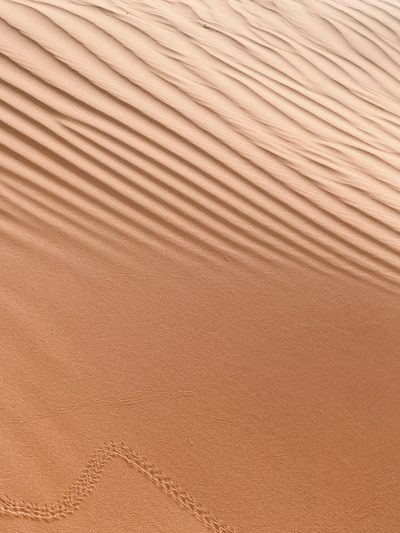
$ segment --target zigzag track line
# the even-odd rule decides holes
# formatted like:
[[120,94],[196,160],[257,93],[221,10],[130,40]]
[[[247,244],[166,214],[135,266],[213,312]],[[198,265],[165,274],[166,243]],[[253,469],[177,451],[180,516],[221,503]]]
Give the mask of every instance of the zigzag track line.
[[194,516],[202,523],[215,533],[236,533],[233,528],[223,523],[197,502],[174,482],[160,471],[122,443],[117,443],[109,441],[97,449],[90,459],[78,478],[66,491],[63,496],[54,503],[40,504],[22,501],[16,501],[5,495],[0,497],[0,515],[10,517],[34,520],[54,521],[65,517],[76,512],[79,508],[83,499],[93,492],[103,473],[105,468],[110,461],[118,457],[124,460],[129,466],[134,468],[149,479],[171,498]]

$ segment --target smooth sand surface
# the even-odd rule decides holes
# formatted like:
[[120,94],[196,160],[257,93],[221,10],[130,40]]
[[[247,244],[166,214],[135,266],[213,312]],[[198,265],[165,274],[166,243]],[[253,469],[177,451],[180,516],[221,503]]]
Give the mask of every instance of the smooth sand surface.
[[395,0],[43,0],[0,0],[0,254],[0,532],[10,533],[399,533],[400,527],[400,4]]

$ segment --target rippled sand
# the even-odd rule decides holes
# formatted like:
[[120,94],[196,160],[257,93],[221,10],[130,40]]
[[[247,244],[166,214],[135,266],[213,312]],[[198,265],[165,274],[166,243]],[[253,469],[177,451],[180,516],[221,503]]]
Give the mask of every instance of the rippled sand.
[[395,0],[149,0],[136,1],[0,0],[0,472],[0,531],[6,533],[204,533],[209,529],[214,533],[397,533],[400,529],[400,386],[400,4]]

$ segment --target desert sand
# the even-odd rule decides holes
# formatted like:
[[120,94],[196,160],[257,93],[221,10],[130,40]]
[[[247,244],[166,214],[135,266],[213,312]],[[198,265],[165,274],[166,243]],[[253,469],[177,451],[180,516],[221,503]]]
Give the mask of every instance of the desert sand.
[[0,0],[0,254],[0,529],[1,533],[396,533],[400,532],[400,4],[395,0]]

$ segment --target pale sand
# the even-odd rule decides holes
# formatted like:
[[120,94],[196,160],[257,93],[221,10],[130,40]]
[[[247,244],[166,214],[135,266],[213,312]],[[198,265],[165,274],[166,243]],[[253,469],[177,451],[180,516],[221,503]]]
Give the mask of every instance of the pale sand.
[[8,533],[205,533],[208,527],[215,533],[398,533],[400,529],[400,259],[400,4],[395,0],[148,0],[136,1],[0,0],[0,120],[1,209],[0,324],[0,532]]

